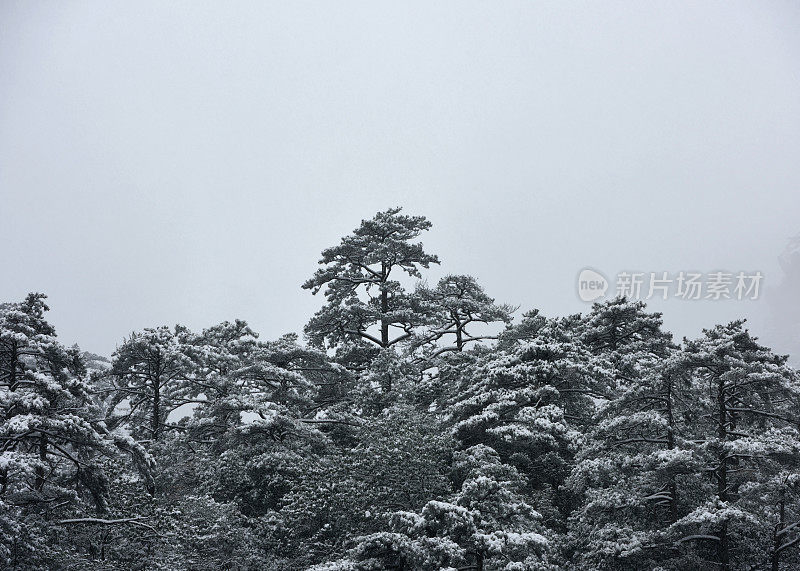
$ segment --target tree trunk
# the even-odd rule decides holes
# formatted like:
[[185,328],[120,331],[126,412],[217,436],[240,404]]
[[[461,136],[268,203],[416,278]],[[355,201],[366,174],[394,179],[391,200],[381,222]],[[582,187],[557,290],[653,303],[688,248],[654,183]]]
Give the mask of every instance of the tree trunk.
[[[380,287],[381,289],[380,297],[381,295],[381,347],[385,349],[390,346],[389,335],[389,322],[385,315],[388,313],[389,307],[388,292],[386,288],[386,282],[388,278],[388,270],[386,264],[382,262],[381,281]],[[392,390],[392,383],[391,374],[385,375],[384,391],[389,392]]]
[[618,325],[615,319],[611,326],[609,341],[609,347],[612,352],[618,350],[618,340],[617,329]]
[[[727,415],[725,382],[722,378],[718,378],[717,395],[718,417],[718,436],[720,444],[720,449],[718,453],[717,484],[717,494],[720,501],[727,502],[729,497],[728,492],[727,469],[728,460],[726,451],[721,446],[727,439]],[[729,553],[729,543],[727,522],[723,522],[719,532],[718,553],[719,562],[723,571],[728,571],[730,568]]]
[[771,571],[779,571],[780,561],[780,554],[779,549],[781,542],[781,538],[778,534],[785,528],[785,504],[784,491],[782,488],[781,493],[781,497],[779,505],[779,522],[776,526],[773,533],[773,548],[771,556]]
[[[668,376],[666,390],[666,400],[668,427],[667,438],[667,447],[669,451],[675,449],[674,434],[674,419],[672,403],[672,379]],[[674,473],[670,473],[669,478],[668,488],[670,495],[669,510],[670,508],[670,523],[676,522],[678,518],[677,501],[677,490],[676,477]]]
[[47,436],[41,432],[38,445],[39,451],[39,459],[42,465],[36,467],[35,473],[36,475],[34,488],[38,491],[42,491],[45,483],[45,469],[44,465],[47,459],[47,447],[48,445]]
[[9,381],[8,385],[10,391],[14,391],[16,388],[17,376],[17,372],[18,354],[16,344],[13,344],[11,350],[11,355],[9,360],[10,364]]
[[[9,379],[9,391],[14,391],[16,387],[16,370],[18,357],[17,352],[16,345],[12,345],[11,352],[11,356],[9,360],[10,364]],[[0,496],[5,496],[8,485],[8,472],[7,468],[0,470]]]
[[161,398],[160,391],[160,383],[158,377],[153,379],[153,402],[151,424],[152,437],[154,441],[160,440],[161,430],[161,424],[160,419],[161,411],[160,402]]
[[388,297],[388,293],[382,286],[381,297],[381,310],[382,314],[381,321],[381,346],[385,348],[389,347],[389,322],[385,315],[389,311]]

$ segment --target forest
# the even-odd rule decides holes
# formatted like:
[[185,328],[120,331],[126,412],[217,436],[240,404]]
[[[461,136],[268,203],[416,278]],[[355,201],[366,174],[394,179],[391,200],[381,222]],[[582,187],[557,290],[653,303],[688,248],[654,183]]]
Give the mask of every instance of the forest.
[[370,218],[323,252],[302,287],[320,298],[320,308],[299,334],[264,340],[243,320],[226,321],[195,332],[184,326],[155,326],[132,333],[107,358],[61,344],[47,316],[47,296],[38,292],[0,304],[0,566],[11,569],[441,570],[467,571],[699,569],[774,570],[800,569],[800,377],[784,356],[761,344],[742,321],[708,326],[698,338],[677,340],[643,302],[618,297],[589,305],[584,313],[552,317],[495,301],[471,275],[448,275],[430,284],[425,273],[441,261],[420,242],[432,222],[393,207]]

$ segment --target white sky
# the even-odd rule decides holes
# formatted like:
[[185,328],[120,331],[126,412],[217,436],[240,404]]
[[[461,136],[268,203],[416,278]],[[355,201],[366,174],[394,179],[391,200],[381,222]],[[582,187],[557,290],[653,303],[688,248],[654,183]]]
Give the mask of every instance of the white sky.
[[[791,2],[270,2],[3,2],[0,14],[0,301],[18,300],[33,289],[50,295],[51,319],[64,342],[107,354],[133,329],[179,322],[198,329],[225,319],[245,318],[267,339],[300,329],[322,302],[299,286],[315,269],[320,252],[376,212],[396,204],[435,223],[423,242],[444,261],[430,281],[447,272],[473,274],[497,300],[558,315],[586,309],[575,293],[576,274],[587,265],[605,271],[762,270],[767,285],[781,281],[776,257],[800,227],[800,6]],[[752,313],[764,302],[682,302],[674,299],[655,305],[678,335],[696,335],[701,327]]]

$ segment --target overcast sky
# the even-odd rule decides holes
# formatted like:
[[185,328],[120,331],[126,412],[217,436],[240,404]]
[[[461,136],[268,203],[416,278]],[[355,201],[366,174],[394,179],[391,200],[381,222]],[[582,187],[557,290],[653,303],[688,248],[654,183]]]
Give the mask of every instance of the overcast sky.
[[[226,319],[245,318],[267,339],[301,328],[323,301],[299,287],[314,271],[321,251],[378,211],[399,204],[409,213],[426,215],[434,224],[423,243],[444,262],[430,278],[449,272],[473,274],[497,300],[558,315],[587,309],[576,295],[576,275],[588,265],[612,277],[619,271],[763,271],[766,287],[781,280],[777,257],[800,224],[800,4],[789,2],[340,2],[2,2],[0,10],[0,301],[20,300],[31,289],[49,294],[52,320],[64,342],[107,355],[133,329],[179,322],[198,329]],[[757,312],[759,302],[669,300],[654,305],[677,334],[695,336],[701,327]]]

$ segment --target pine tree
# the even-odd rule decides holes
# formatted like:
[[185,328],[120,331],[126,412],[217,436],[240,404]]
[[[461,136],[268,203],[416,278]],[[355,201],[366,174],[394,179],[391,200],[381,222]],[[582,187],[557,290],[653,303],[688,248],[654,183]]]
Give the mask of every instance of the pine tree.
[[340,348],[348,345],[364,343],[386,349],[412,337],[416,328],[424,323],[424,315],[414,310],[412,297],[397,279],[400,272],[414,278],[421,278],[420,269],[439,263],[438,258],[425,252],[421,243],[413,242],[422,232],[430,228],[431,224],[425,217],[401,215],[401,208],[392,208],[362,222],[353,233],[343,238],[339,245],[323,250],[320,262],[322,266],[302,287],[315,294],[324,288],[327,303],[311,320],[304,330],[314,345]]
[[455,453],[453,467],[457,491],[446,498],[429,500],[419,511],[396,511],[388,517],[388,530],[379,531],[357,538],[348,558],[313,568],[317,570],[373,569],[434,570],[456,567],[476,571],[491,569],[548,569],[551,547],[541,523],[541,515],[528,503],[524,494],[525,478],[512,466],[502,463],[496,452],[487,446],[480,445]]
[[[108,504],[108,479],[103,469],[103,457],[115,455],[114,437],[108,433],[90,397],[90,388],[85,379],[86,371],[77,349],[67,350],[57,342],[54,329],[44,318],[48,308],[43,294],[31,293],[24,302],[0,305],[0,513],[0,535],[5,545],[0,551],[0,561],[13,565],[34,554],[31,550],[49,529],[44,522],[49,514],[104,513]],[[36,555],[41,556],[42,550],[38,549]]]
[[690,383],[676,371],[670,359],[638,375],[616,396],[601,406],[597,414],[597,423],[588,434],[565,486],[583,499],[571,517],[570,547],[576,560],[587,568],[632,569],[670,563],[676,555],[670,543],[663,540],[663,532],[687,511],[696,488],[696,475],[701,466],[685,422],[692,416],[689,408],[695,397]]
[[631,302],[622,296],[605,302],[593,304],[592,310],[581,322],[581,336],[584,343],[589,346],[594,354],[603,357],[613,365],[618,384],[624,385],[637,379],[655,363],[661,362],[669,356],[671,350],[675,348],[670,334],[662,330],[663,323],[661,313],[646,313],[645,303],[641,301]]
[[584,499],[572,515],[570,539],[576,560],[589,567],[618,568],[644,567],[669,560],[673,554],[659,543],[659,532],[677,520],[679,511],[678,477],[696,470],[691,444],[680,436],[682,413],[692,398],[690,386],[672,364],[677,349],[668,333],[661,330],[661,314],[645,312],[645,304],[618,298],[604,303],[596,303],[581,325],[581,339],[593,353],[610,364],[615,383],[607,398],[600,401],[595,421],[577,458],[577,462],[567,483],[568,488]]
[[693,510],[672,525],[677,542],[693,545],[701,557],[712,556],[723,570],[746,564],[766,564],[764,553],[771,553],[772,565],[788,547],[795,544],[793,526],[775,510],[765,518],[763,502],[760,509],[753,509],[752,492],[758,489],[771,490],[770,495],[785,493],[786,489],[779,481],[792,481],[783,472],[793,473],[800,462],[798,422],[800,411],[800,384],[795,370],[786,365],[787,357],[774,354],[752,337],[741,320],[704,331],[702,338],[686,342],[680,365],[697,385],[699,398],[692,405],[698,412],[692,423],[694,437],[711,484]]
[[610,381],[609,368],[581,344],[575,332],[575,319],[553,319],[545,321],[531,337],[512,342],[505,340],[505,350],[487,354],[485,362],[476,369],[474,377],[466,378],[460,393],[448,410],[449,417],[454,424],[454,434],[464,446],[486,445],[496,451],[501,459],[518,469],[528,479],[528,489],[534,504],[544,517],[546,525],[563,530],[567,497],[560,492],[560,487],[569,472],[571,461],[582,439],[581,430],[590,422],[595,410],[595,400],[604,394]]
[[507,305],[499,305],[486,294],[475,278],[465,275],[448,275],[441,279],[433,289],[422,283],[418,286],[414,295],[414,300],[419,312],[428,315],[430,325],[418,334],[414,344],[418,346],[434,344],[444,339],[452,339],[452,344],[430,346],[431,358],[449,351],[463,351],[468,344],[487,339],[496,339],[497,335],[473,335],[467,329],[481,324],[486,325],[497,323],[510,324],[515,307]]
[[305,463],[296,486],[286,495],[279,513],[290,536],[290,542],[302,556],[318,560],[323,556],[330,559],[332,554],[344,555],[347,545],[353,538],[381,532],[387,517],[397,510],[418,511],[431,499],[444,499],[450,491],[448,478],[449,462],[452,451],[452,441],[434,416],[416,410],[406,405],[399,404],[382,410],[352,429],[353,442],[341,447],[329,447],[326,452]]
[[124,420],[137,438],[158,441],[163,435],[167,418],[171,412],[183,404],[181,397],[187,394],[189,381],[193,374],[193,364],[188,352],[187,342],[189,337],[189,331],[179,326],[173,329],[164,326],[156,328],[149,328],[132,334],[114,353],[110,373],[115,389],[115,398],[112,407],[123,404],[126,412],[115,419],[117,423]]

